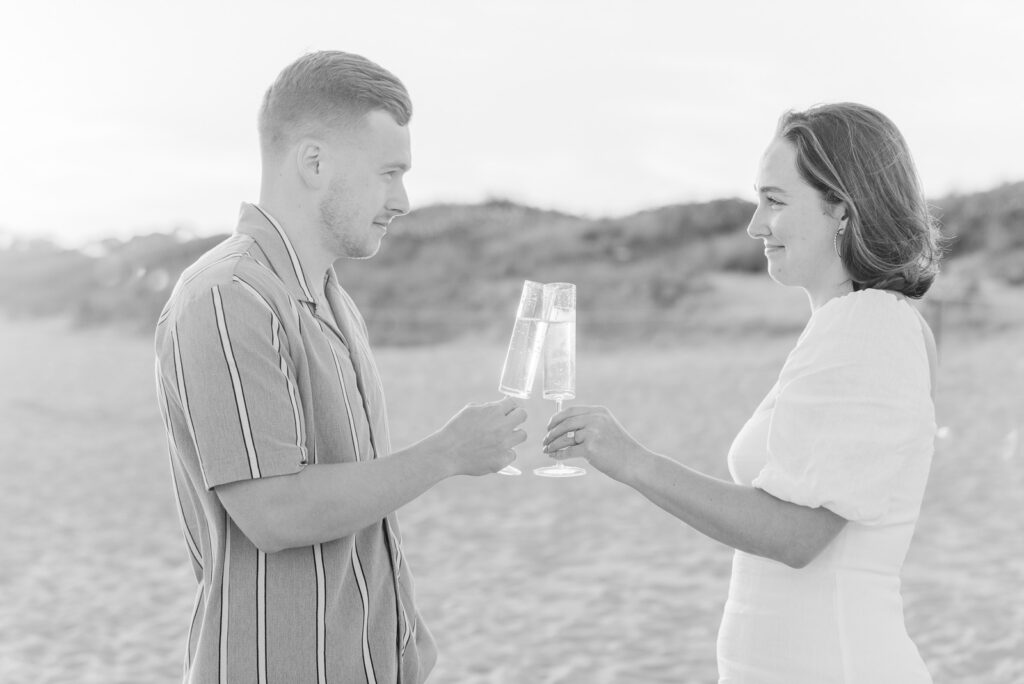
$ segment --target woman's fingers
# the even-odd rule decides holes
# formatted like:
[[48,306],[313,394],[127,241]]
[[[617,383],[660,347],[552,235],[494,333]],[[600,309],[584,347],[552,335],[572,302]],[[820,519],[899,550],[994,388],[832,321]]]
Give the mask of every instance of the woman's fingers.
[[[544,445],[544,452],[550,455],[563,450],[571,449],[577,446],[574,433],[568,433]],[[572,457],[559,453],[559,458],[567,458]]]
[[584,428],[588,421],[586,415],[577,415],[565,419],[557,423],[552,428],[551,426],[542,444],[546,446],[570,432],[574,432]]
[[562,460],[574,458],[585,458],[586,455],[581,446],[569,445],[560,449],[551,451],[547,453],[548,457],[557,460]]
[[582,405],[569,407],[551,417],[547,425],[547,429],[550,430],[559,423],[569,418],[575,417],[592,413],[596,413],[604,410],[603,407],[595,406],[587,406]]

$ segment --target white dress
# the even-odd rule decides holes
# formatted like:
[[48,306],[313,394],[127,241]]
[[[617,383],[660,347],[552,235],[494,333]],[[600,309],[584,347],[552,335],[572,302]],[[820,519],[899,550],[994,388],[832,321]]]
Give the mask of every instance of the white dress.
[[900,571],[915,528],[933,454],[935,427],[929,363],[922,320],[910,304],[885,291],[863,290],[829,301],[815,312],[786,361],[778,381],[736,437],[729,453],[729,467],[734,481],[761,489],[781,499],[809,507],[826,507],[849,521],[836,538],[806,568],[794,569],[779,562],[737,551],[734,557],[729,593],[718,638],[719,684],[920,684],[932,680],[905,628],[900,587]]

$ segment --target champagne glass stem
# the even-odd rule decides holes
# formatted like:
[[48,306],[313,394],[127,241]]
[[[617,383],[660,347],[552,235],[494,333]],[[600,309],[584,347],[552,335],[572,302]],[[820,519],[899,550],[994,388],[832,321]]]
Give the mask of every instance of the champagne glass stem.
[[[551,458],[555,461],[555,465],[544,466],[534,470],[534,474],[546,477],[572,477],[584,475],[586,471],[582,468],[574,466],[569,466],[564,463],[551,454]],[[563,399],[554,399],[556,415],[562,411],[563,403]],[[566,435],[574,435],[574,432],[570,432]]]
[[[555,401],[555,413],[556,415],[562,411],[563,401],[561,398],[553,400]],[[559,466],[564,465],[560,462],[557,462]],[[568,435],[574,435],[574,433],[568,433]]]
[[[563,403],[563,399],[559,398],[554,399],[555,405],[555,413],[556,415],[562,411]],[[558,461],[556,465],[560,467],[564,465],[562,462]],[[567,433],[567,435],[574,435],[574,433]]]

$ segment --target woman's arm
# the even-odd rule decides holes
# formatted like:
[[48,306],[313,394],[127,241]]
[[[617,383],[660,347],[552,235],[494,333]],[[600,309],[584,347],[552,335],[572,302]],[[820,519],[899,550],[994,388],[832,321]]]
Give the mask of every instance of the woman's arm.
[[794,568],[802,568],[812,561],[842,529],[847,521],[826,508],[809,508],[781,500],[761,490],[720,480],[703,474],[666,457],[641,449],[629,458],[633,463],[627,478],[621,481],[637,490],[658,506],[705,535],[741,551],[773,559]]
[[826,508],[809,508],[781,500],[761,490],[712,478],[668,458],[649,451],[631,437],[605,407],[575,406],[552,418],[544,443],[549,454],[558,459],[582,457],[599,470],[638,491],[658,506],[700,532],[727,545],[745,552],[773,559],[795,568],[805,567],[837,536],[847,521]]

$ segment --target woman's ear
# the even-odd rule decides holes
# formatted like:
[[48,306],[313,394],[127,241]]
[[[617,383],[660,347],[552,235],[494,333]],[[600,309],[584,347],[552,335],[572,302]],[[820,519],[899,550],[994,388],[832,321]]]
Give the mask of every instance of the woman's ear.
[[838,222],[837,230],[841,231],[846,229],[849,222],[849,209],[845,202],[840,201],[832,206],[831,214]]

